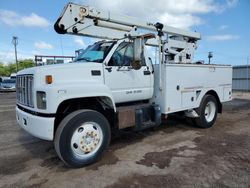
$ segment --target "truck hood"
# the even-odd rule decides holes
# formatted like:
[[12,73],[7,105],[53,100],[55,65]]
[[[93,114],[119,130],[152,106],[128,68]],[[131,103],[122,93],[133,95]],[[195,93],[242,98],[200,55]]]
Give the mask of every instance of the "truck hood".
[[78,83],[89,82],[93,83],[98,82],[104,82],[103,75],[103,64],[101,63],[95,63],[89,62],[87,63],[75,63],[61,64],[53,65],[41,66],[25,69],[21,71],[19,71],[17,75],[30,74],[34,75],[34,79],[35,83],[39,84],[46,85],[45,80],[45,76],[48,75],[52,75],[53,79],[53,83],[50,85],[57,84],[73,83],[72,84],[79,82]]

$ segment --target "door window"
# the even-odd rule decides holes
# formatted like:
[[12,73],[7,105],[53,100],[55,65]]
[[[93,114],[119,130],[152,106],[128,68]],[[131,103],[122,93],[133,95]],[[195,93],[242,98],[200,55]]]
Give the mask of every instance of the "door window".
[[118,47],[112,56],[108,64],[110,66],[130,66],[130,65],[133,60],[133,47],[132,43],[124,42],[122,42]]
[[[133,43],[123,42],[118,46],[118,47],[112,56],[108,64],[108,66],[130,66],[132,62],[134,59],[134,49]],[[142,66],[146,66],[145,58],[142,54]]]

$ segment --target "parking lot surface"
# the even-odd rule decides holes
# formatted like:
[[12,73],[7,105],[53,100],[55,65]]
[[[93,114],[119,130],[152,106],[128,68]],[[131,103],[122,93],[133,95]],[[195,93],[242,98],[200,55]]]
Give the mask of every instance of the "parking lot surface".
[[99,162],[84,168],[74,169],[67,167],[60,161],[55,152],[52,142],[40,140],[30,135],[17,126],[15,115],[15,93],[0,93],[0,187],[111,187],[190,187],[250,187],[250,100],[242,99],[236,99],[225,104],[223,114],[219,115],[216,123],[211,129],[200,129],[192,126],[192,123],[180,117],[170,117],[160,128],[143,131],[138,133],[132,132],[124,132],[120,135],[112,139],[110,147]]

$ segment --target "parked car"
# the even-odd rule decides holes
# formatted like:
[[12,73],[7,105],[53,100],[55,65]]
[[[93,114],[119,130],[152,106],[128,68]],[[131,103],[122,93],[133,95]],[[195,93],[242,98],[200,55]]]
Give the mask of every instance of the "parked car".
[[16,73],[12,73],[10,76],[10,79],[16,79]]
[[16,79],[5,79],[4,81],[3,79],[0,85],[0,91],[16,91]]

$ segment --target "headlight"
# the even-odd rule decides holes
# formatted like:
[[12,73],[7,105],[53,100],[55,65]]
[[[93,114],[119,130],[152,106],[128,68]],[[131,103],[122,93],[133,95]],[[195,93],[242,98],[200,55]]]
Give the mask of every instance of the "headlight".
[[37,98],[36,96],[37,100],[37,108],[42,109],[46,109],[46,93],[42,91],[37,91]]

